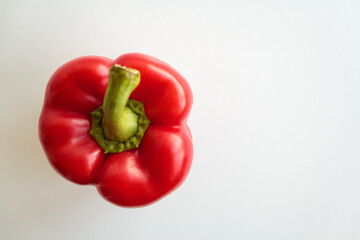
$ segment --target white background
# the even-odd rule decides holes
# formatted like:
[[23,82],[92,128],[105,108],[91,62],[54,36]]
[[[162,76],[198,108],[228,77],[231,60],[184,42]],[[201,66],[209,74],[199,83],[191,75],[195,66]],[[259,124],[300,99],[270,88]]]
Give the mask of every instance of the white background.
[[[108,1],[2,0],[0,4],[0,70],[0,121],[0,239],[262,239],[351,240],[360,239],[360,29],[360,1],[204,1],[182,1],[178,3],[167,1]],[[194,103],[189,122],[194,138],[194,159],[192,169],[185,183],[171,195],[148,207],[137,209],[119,208],[103,200],[92,186],[78,186],[63,179],[49,165],[38,140],[37,124],[48,79],[59,66],[76,57],[86,55],[99,55],[114,58],[124,53],[133,51],[149,54],[168,62],[186,77],[193,90]]]

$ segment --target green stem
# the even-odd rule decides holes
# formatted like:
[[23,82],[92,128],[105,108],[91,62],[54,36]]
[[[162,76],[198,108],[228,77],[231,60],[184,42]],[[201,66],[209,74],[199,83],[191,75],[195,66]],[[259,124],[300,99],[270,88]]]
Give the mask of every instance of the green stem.
[[135,113],[126,105],[132,92],[140,83],[140,74],[137,70],[125,67],[116,64],[111,67],[109,74],[109,82],[106,91],[103,103],[103,116],[102,123],[104,134],[107,139],[120,142],[124,142],[137,132],[139,115]]

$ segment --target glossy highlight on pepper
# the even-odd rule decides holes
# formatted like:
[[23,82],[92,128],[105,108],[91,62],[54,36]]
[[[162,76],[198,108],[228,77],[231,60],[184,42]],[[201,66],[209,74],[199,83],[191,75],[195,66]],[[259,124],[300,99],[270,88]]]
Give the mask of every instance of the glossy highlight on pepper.
[[[121,56],[114,60],[97,56],[80,57],[69,62],[60,67],[52,76],[47,85],[43,107],[39,121],[39,137],[47,157],[49,161],[57,172],[70,181],[80,184],[93,184],[104,198],[118,206],[131,207],[145,206],[158,200],[170,193],[184,181],[190,170],[193,154],[192,138],[186,122],[192,103],[192,95],[190,87],[186,81],[177,71],[167,64],[153,57],[138,53],[129,53]],[[140,125],[145,121],[149,125],[143,132],[139,142],[128,148],[124,148],[120,151],[106,151],[90,133],[94,120],[92,116],[96,110],[101,111],[103,115],[99,117],[98,125],[102,127],[103,139],[130,146],[126,141],[133,141]],[[127,81],[132,78],[141,80],[136,84]],[[141,113],[134,109],[143,109],[143,120],[139,121]],[[109,85],[109,74],[111,79],[117,79]]]

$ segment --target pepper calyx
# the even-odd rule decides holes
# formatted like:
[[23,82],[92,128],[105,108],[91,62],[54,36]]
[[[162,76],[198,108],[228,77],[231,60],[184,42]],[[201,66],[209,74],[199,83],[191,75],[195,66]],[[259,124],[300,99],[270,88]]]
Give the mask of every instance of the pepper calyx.
[[137,126],[137,130],[134,135],[130,137],[125,141],[121,142],[108,139],[105,136],[103,127],[102,122],[104,113],[103,112],[103,106],[99,107],[91,113],[92,121],[92,125],[90,133],[96,141],[104,151],[106,153],[119,153],[128,150],[133,149],[138,147],[142,140],[146,130],[150,123],[149,119],[146,116],[144,107],[142,103],[133,99],[129,99],[125,105],[130,108],[132,112],[138,115]]

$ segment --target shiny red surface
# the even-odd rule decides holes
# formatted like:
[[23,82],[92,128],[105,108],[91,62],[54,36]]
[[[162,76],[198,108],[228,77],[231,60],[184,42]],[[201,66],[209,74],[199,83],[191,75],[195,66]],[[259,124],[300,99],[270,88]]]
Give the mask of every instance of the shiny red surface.
[[[190,169],[193,155],[192,140],[190,132],[186,124],[186,120],[192,104],[192,95],[190,87],[184,78],[175,70],[167,64],[155,58],[140,53],[130,53],[121,56],[115,60],[96,56],[80,57],[69,62],[60,67],[51,77],[46,89],[44,104],[39,121],[39,135],[41,143],[49,161],[58,172],[67,179],[78,184],[94,184],[104,198],[117,205],[131,207],[147,205],[160,199],[172,191],[184,181]],[[115,63],[139,70],[141,75],[141,82],[129,98],[143,102],[146,114],[151,123],[144,136],[139,148],[115,154],[105,154],[90,134],[91,120],[90,113],[102,104],[108,81],[109,68]]]

